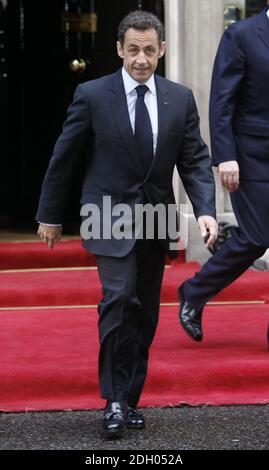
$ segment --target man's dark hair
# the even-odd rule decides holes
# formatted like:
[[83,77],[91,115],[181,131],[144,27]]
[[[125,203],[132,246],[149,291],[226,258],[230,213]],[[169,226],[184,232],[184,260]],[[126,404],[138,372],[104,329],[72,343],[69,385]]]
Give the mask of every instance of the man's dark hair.
[[147,11],[140,10],[136,10],[131,12],[126,16],[122,20],[119,25],[118,30],[118,39],[122,46],[124,42],[125,32],[130,28],[142,31],[149,29],[155,29],[158,35],[159,45],[164,39],[164,27],[161,21],[153,14]]

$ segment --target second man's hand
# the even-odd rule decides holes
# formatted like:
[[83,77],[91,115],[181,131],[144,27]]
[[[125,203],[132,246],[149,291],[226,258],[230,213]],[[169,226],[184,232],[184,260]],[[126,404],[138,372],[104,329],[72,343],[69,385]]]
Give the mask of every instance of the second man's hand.
[[223,162],[218,165],[218,171],[220,179],[220,181],[223,187],[227,189],[229,192],[233,192],[237,190],[239,185],[239,167],[237,161],[233,160],[230,161],[224,162]]
[[216,240],[218,235],[218,225],[216,221],[213,217],[205,215],[204,216],[200,216],[198,219],[198,224],[200,229],[201,235],[204,238],[205,242],[205,246],[208,248],[212,246]]
[[37,233],[42,241],[47,244],[50,249],[52,249],[56,243],[60,240],[62,233],[62,226],[48,226],[40,223]]

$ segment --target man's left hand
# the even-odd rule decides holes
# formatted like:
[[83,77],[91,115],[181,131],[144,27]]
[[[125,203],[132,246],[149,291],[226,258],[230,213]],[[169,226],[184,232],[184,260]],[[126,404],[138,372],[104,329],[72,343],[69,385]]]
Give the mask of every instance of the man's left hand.
[[[204,215],[205,216],[201,216],[198,218],[198,222],[201,234],[205,241],[205,246],[208,248],[212,246],[216,240],[218,235],[218,225],[216,221],[213,217]],[[208,236],[207,240],[206,241],[207,234]]]
[[218,165],[218,171],[220,179],[222,186],[228,190],[229,192],[233,192],[237,190],[239,186],[239,166],[237,162],[238,161],[233,160],[232,161],[228,161],[222,162]]

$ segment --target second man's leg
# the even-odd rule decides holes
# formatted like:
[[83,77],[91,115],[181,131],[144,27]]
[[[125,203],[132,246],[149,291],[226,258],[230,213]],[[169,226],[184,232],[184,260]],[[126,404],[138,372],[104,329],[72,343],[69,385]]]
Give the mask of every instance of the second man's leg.
[[240,276],[255,260],[263,255],[267,248],[250,243],[240,228],[236,228],[231,236],[221,247],[204,265],[193,277],[184,282],[179,289],[180,305],[179,316],[181,324],[188,335],[197,341],[202,341],[202,331],[201,326],[202,310],[207,301],[210,299]]
[[186,298],[195,308],[201,308],[211,298],[241,275],[255,260],[263,255],[267,248],[250,243],[240,229],[236,228],[231,236],[221,247],[204,265],[194,276],[186,281],[183,285],[184,294]]

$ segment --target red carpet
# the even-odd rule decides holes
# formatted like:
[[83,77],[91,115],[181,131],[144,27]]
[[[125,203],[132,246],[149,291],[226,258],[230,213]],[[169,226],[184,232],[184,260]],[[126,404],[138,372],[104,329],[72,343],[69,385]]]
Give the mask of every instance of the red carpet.
[[[71,267],[92,266],[96,265],[94,256],[86,252],[82,245],[80,238],[79,240],[66,240],[56,244],[53,250],[49,250],[46,244],[37,241],[35,242],[22,242],[0,243],[0,270],[9,269],[51,268],[60,267]],[[179,251],[178,262],[184,262],[184,256],[182,251]],[[170,264],[169,258],[166,264]]]
[[[269,385],[268,352],[266,348],[265,334],[268,320],[268,306],[206,307],[204,322],[205,339],[203,343],[197,345],[187,337],[178,325],[176,307],[162,307],[159,328],[151,352],[148,378],[140,406],[163,406],[187,403],[192,405],[205,404],[221,405],[226,404],[269,403]],[[1,377],[0,410],[7,411],[88,409],[103,407],[103,401],[99,399],[97,375],[97,314],[83,309],[69,311],[55,310],[46,311],[0,312]]]
[[[0,244],[0,346],[1,350],[0,395],[0,409],[6,411],[47,410],[99,408],[104,404],[99,398],[97,375],[98,338],[96,305],[102,295],[93,257],[85,253],[78,241],[60,243],[56,250],[50,251],[41,243],[23,243]],[[269,374],[266,335],[268,314],[269,290],[269,273],[249,271],[216,297],[214,301],[243,302],[257,301],[257,304],[214,306],[206,306],[204,318],[204,342],[196,344],[184,334],[177,321],[177,287],[184,280],[192,275],[199,266],[194,263],[182,264],[182,256],[179,261],[166,268],[160,302],[171,306],[162,306],[159,327],[151,352],[149,374],[140,406],[162,406],[186,403],[193,405],[204,404],[242,404],[269,403]],[[42,270],[33,268],[56,268]]]
[[86,252],[83,248],[80,240],[71,240],[67,241],[61,241],[60,243],[56,244],[53,250],[49,250],[46,244],[39,242],[26,242],[0,243],[0,269],[16,269],[39,268],[62,267],[70,267],[95,265],[94,256]]
[[[101,292],[97,271],[95,270],[62,270],[39,272],[0,272],[0,307],[52,306],[71,305],[87,305],[96,304],[100,298]],[[219,294],[214,300],[223,301],[236,301],[241,300],[246,301],[257,300],[264,301],[269,301],[269,272],[262,272],[248,271],[234,283]],[[177,297],[177,288],[179,284],[192,275],[200,267],[195,263],[189,263],[185,264],[177,264],[171,267],[166,267],[165,272],[161,299],[162,303],[178,302]]]

